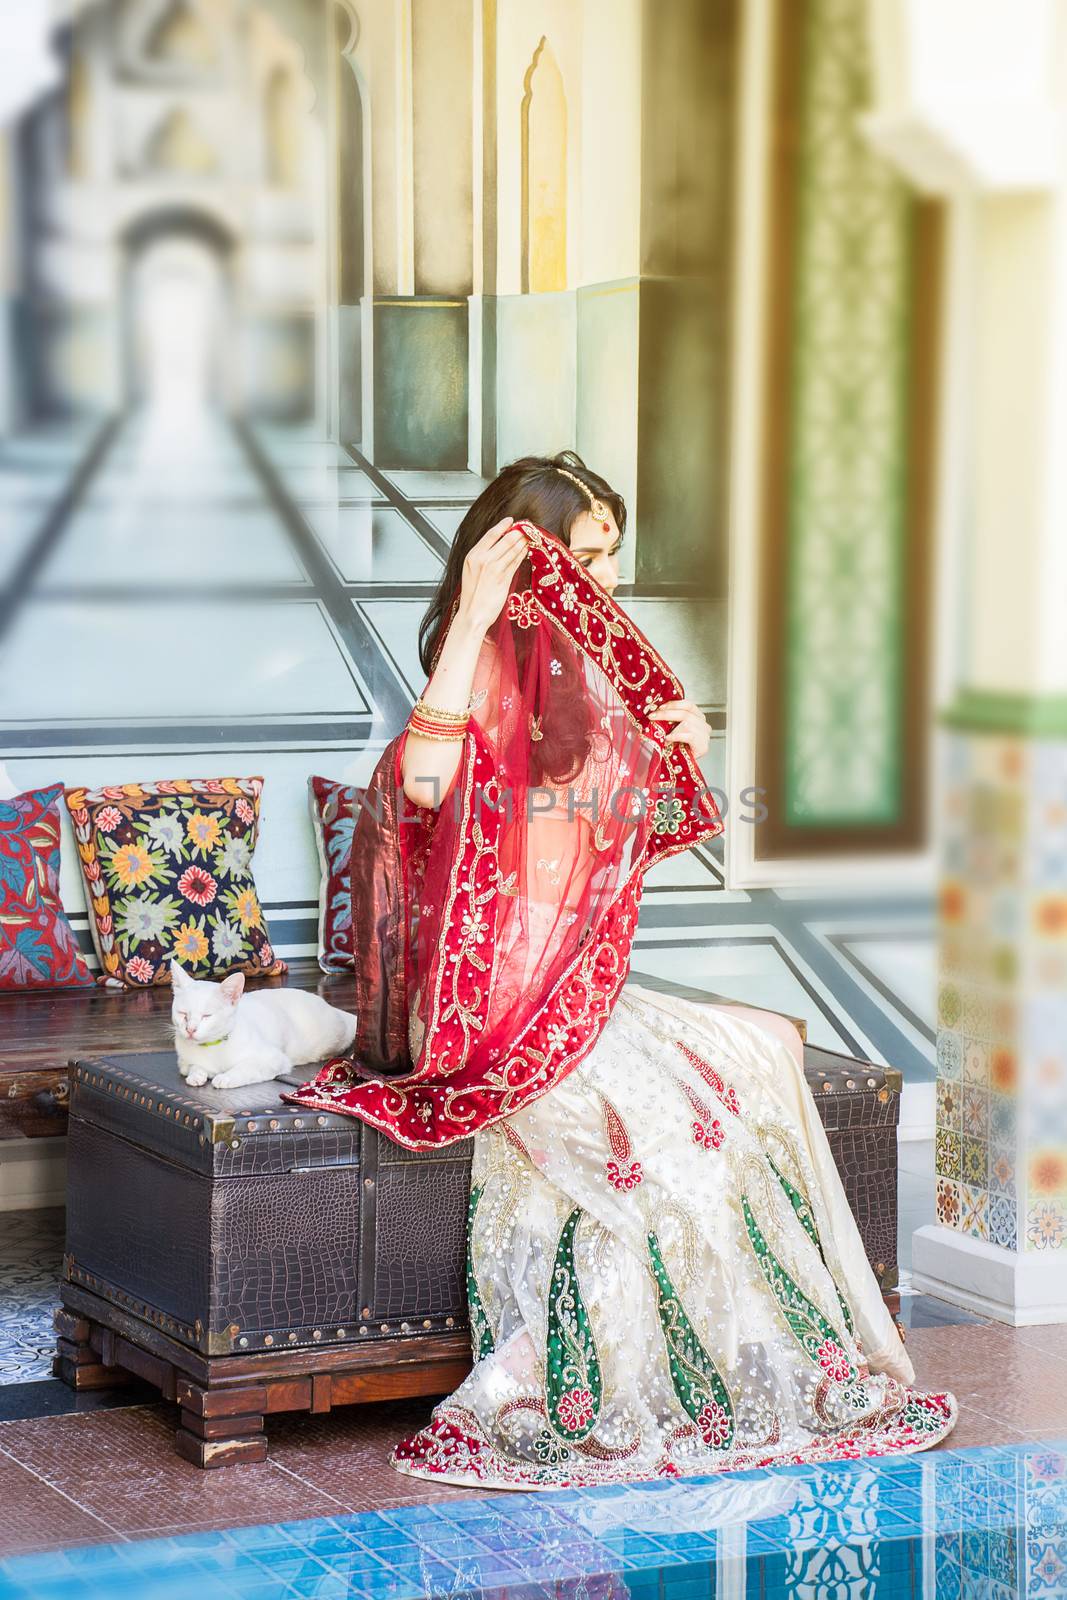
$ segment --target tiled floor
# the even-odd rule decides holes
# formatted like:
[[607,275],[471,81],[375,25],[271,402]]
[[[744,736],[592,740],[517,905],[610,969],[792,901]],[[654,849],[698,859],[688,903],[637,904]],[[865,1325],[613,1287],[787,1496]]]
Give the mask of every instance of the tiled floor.
[[[477,1490],[433,1486],[397,1473],[387,1462],[391,1444],[425,1421],[431,1402],[396,1402],[342,1409],[326,1416],[291,1415],[267,1419],[270,1454],[267,1463],[203,1472],[180,1459],[173,1450],[174,1408],[163,1404],[128,1405],[61,1416],[28,1416],[0,1422],[0,1502],[9,1512],[0,1522],[0,1555],[98,1540],[127,1539],[297,1519],[484,1498]],[[960,1419],[945,1452],[983,1445],[1030,1445],[1067,1438],[1067,1327],[1014,1331],[996,1325],[968,1324],[915,1329],[908,1337],[920,1385],[933,1390],[952,1389],[960,1403]]]
[[[0,1600],[105,1600],[122,1595],[152,1600],[196,1594],[198,1600],[250,1600],[312,1596],[325,1600],[411,1600],[440,1595],[492,1596],[499,1600],[672,1600],[791,1597],[795,1600],[884,1600],[902,1596],[1006,1600],[1063,1596],[1067,1515],[1067,1444],[952,1452],[546,1495],[498,1495],[352,1515],[327,1509],[291,1522],[280,1491],[271,1522],[243,1529],[106,1545],[0,1563]],[[11,1506],[15,1520],[36,1512],[29,1490]],[[77,1514],[69,1507],[63,1515],[74,1533]]]

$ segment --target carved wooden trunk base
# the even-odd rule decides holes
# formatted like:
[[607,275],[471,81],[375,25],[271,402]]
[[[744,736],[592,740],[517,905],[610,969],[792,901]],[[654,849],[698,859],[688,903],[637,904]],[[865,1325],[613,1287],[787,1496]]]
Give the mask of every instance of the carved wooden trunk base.
[[53,1373],[77,1390],[114,1388],[140,1376],[181,1409],[175,1444],[179,1454],[202,1469],[266,1460],[265,1416],[298,1410],[322,1414],[341,1404],[447,1394],[463,1380],[472,1365],[468,1332],[409,1336],[386,1344],[302,1349],[255,1355],[202,1356],[76,1285],[61,1285],[62,1308],[55,1313],[57,1344]]

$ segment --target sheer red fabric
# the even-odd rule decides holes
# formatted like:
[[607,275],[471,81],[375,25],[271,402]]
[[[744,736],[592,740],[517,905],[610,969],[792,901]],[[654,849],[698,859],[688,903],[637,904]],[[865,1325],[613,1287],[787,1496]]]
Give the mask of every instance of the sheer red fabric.
[[385,748],[361,802],[351,857],[357,1029],[351,1057],[330,1061],[312,1082],[283,1096],[295,1104],[359,1116],[415,1150],[448,1144],[514,1112],[558,1083],[595,1044],[628,972],[644,874],[654,862],[722,832],[723,819],[688,746],[665,742],[666,728],[648,716],[659,704],[684,696],[681,685],[632,620],[553,535],[525,521],[531,549],[514,578],[506,605],[481,646],[460,767],[437,808],[418,807],[402,793],[404,730]]

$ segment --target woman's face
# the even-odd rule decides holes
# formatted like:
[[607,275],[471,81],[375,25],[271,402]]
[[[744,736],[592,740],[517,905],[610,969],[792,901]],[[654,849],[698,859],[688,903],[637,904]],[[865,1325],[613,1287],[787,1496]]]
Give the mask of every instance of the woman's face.
[[569,548],[575,557],[597,583],[609,593],[614,591],[619,581],[619,564],[618,555],[621,539],[613,513],[607,509],[608,530],[604,528],[602,519],[596,518],[587,510],[578,515],[571,527]]

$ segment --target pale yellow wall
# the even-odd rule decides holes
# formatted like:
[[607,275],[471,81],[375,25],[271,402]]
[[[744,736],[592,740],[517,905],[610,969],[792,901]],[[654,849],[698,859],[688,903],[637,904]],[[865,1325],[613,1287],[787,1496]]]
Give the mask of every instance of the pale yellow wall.
[[975,321],[980,332],[975,355],[973,537],[970,582],[970,619],[967,686],[1001,691],[1067,693],[1067,532],[1067,467],[1063,443],[1067,426],[1067,199],[1019,194],[979,202],[975,231]]
[[473,287],[472,150],[472,0],[411,0],[412,64],[413,245],[416,293],[469,294]]
[[574,287],[579,269],[581,105],[581,10],[574,0],[500,0],[497,16],[497,150],[498,172],[497,201],[497,293],[514,294],[521,292],[522,191],[521,110],[525,78],[543,36],[548,39],[561,74],[568,110],[567,167],[567,287]]
[[576,221],[578,259],[575,278],[578,285],[604,283],[630,277],[639,271],[641,175],[641,0],[582,0],[582,94],[575,121],[580,116],[581,174],[581,204]]
[[400,239],[397,220],[403,207],[411,208],[410,164],[404,172],[400,163],[405,147],[398,121],[398,96],[401,62],[400,11],[407,13],[407,0],[376,0],[360,9],[360,35],[353,55],[367,90],[364,98],[365,138],[370,148],[371,198],[371,251],[373,292],[383,294],[401,292]]
[[522,136],[522,281],[524,290],[533,293],[564,291],[568,284],[568,108],[562,77],[549,40],[543,37],[524,80],[524,94],[520,112]]

